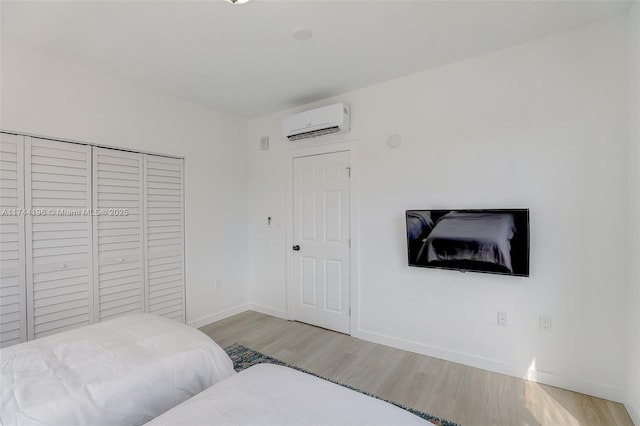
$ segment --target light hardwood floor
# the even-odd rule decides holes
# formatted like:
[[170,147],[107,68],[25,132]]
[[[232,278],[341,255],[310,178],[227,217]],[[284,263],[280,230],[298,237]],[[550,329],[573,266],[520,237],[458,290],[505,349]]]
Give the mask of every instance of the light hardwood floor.
[[598,398],[413,353],[369,342],[306,324],[285,320],[249,311],[200,328],[223,347],[237,343],[317,374],[405,405],[466,426],[480,425],[633,425],[623,405]]

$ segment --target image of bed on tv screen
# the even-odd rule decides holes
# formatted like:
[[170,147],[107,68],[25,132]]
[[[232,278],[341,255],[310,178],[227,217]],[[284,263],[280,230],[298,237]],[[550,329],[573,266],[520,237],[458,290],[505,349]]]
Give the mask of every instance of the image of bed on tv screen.
[[525,209],[497,209],[493,210],[406,210],[408,256],[409,266],[441,268],[522,276],[529,276],[529,211]]

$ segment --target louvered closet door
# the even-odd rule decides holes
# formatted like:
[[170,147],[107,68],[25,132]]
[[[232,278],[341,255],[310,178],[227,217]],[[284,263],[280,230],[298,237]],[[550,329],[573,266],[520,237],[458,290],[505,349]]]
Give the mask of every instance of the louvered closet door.
[[31,138],[27,138],[25,146],[26,209],[33,209],[34,214],[26,216],[27,294],[28,336],[29,340],[88,324],[93,320],[92,255],[92,220],[89,214],[91,207],[91,147],[82,145]]
[[145,230],[147,297],[147,312],[175,319],[181,322],[185,322],[184,259],[183,173],[183,160],[149,155],[145,155],[145,215],[146,219]]
[[144,311],[143,240],[143,158],[141,154],[102,148],[93,148],[93,206],[99,214],[94,217],[94,279],[97,289],[95,293],[96,322],[127,314]]
[[0,292],[0,348],[25,341],[27,337],[26,318],[24,214],[20,210],[24,209],[24,177],[23,164],[24,137],[10,134],[0,133]]

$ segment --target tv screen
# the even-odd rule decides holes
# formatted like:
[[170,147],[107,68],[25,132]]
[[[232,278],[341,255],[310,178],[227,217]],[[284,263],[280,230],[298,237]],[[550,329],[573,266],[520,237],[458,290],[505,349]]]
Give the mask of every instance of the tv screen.
[[483,209],[481,210],[406,210],[406,219],[408,254],[408,266],[451,269],[455,270],[502,274],[518,276],[529,276],[529,209]]

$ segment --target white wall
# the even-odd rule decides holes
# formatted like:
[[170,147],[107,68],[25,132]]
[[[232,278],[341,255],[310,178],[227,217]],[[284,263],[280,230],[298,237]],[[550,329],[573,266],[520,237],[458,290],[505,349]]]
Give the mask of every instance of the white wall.
[[640,263],[638,259],[640,259],[640,4],[636,2],[632,7],[629,16],[629,41],[630,111],[629,115],[631,148],[629,157],[630,161],[631,219],[630,234],[633,238],[629,238],[631,246],[629,263],[630,267],[630,273],[628,303],[628,322],[629,336],[627,355],[627,388],[625,405],[635,424],[640,425]]
[[[247,175],[246,121],[167,96],[4,42],[2,48],[0,128],[47,136],[185,157],[187,320],[201,325],[246,304],[248,280],[246,269],[248,236],[246,207]],[[222,278],[222,287],[217,291],[214,287],[215,278]]]
[[[359,179],[360,219],[354,226],[359,230],[359,298],[352,307],[358,316],[355,336],[508,374],[520,376],[620,401],[624,399],[626,331],[627,264],[625,256],[628,218],[627,145],[627,17],[620,17],[479,57],[348,93],[294,111],[341,101],[352,107],[352,132],[341,137],[328,137],[327,141],[357,140],[359,161],[353,168]],[[407,267],[404,213],[407,208],[503,208],[529,207],[531,216],[531,278],[520,278]],[[280,137],[280,121],[290,110],[249,121],[249,177],[251,285],[250,307],[281,316],[287,315],[286,259],[290,242],[286,240],[287,156],[292,146]],[[541,314],[553,317],[552,333],[539,333],[537,320]],[[398,149],[387,148],[386,137],[394,132],[404,140]],[[508,328],[496,327],[497,310],[508,312]],[[271,150],[259,151],[260,136],[271,137]],[[266,228],[266,216],[275,217],[276,228]]]

